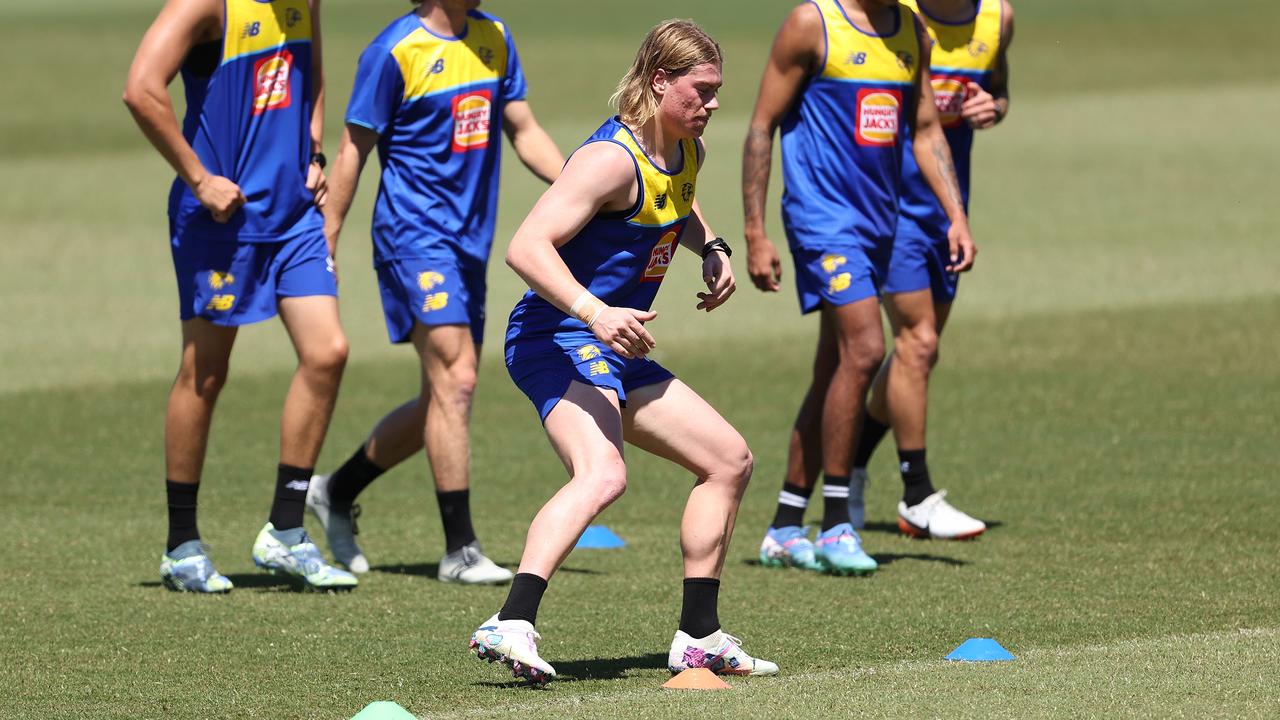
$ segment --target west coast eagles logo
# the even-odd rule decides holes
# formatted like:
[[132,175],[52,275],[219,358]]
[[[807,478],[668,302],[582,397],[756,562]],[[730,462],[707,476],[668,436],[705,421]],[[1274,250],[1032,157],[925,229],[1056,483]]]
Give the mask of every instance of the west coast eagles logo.
[[430,271],[418,273],[417,281],[419,286],[423,291],[428,292],[444,283],[445,279],[441,273]]
[[601,353],[600,348],[593,344],[587,344],[580,347],[575,351],[580,360],[584,361],[593,359],[599,357]]
[[208,283],[211,289],[220,290],[227,286],[234,284],[235,280],[234,276],[230,272],[218,271],[211,271],[208,276]]
[[418,273],[417,282],[421,290],[426,293],[420,310],[425,313],[444,308],[449,301],[449,292],[431,292],[446,281],[442,273],[431,271]]

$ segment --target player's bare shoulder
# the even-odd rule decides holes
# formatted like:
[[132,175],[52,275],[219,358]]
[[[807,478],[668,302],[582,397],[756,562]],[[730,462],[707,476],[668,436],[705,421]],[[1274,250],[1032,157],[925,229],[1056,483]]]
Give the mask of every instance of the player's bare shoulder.
[[572,153],[560,176],[553,185],[572,190],[596,201],[601,209],[607,211],[625,210],[635,204],[638,191],[635,162],[630,152],[617,142],[602,140],[588,143]]
[[1001,19],[1001,50],[1003,51],[1012,42],[1014,34],[1014,9],[1010,0],[1001,0],[1002,4]]
[[825,30],[823,17],[818,7],[813,2],[804,2],[791,9],[775,37],[772,53],[773,60],[778,63],[803,65],[811,72],[818,69],[818,64],[825,55]]

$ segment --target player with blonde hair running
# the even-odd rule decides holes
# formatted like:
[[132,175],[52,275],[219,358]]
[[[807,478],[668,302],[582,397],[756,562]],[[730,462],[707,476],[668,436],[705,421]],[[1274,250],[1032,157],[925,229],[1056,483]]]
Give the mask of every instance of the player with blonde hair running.
[[534,207],[511,242],[506,261],[532,288],[511,312],[505,360],[512,378],[532,401],[571,479],[539,511],[530,526],[521,563],[503,608],[472,634],[471,645],[478,656],[507,663],[518,677],[546,683],[556,671],[537,654],[536,612],[546,585],[589,523],[624,492],[628,481],[623,442],[676,462],[696,476],[679,531],[684,563],[684,597],[679,627],[671,644],[668,664],[672,672],[700,666],[724,674],[775,674],[778,666],[750,656],[720,626],[717,609],[719,580],[740,501],[752,471],[752,455],[740,434],[696,393],[647,356],[656,341],[644,324],[657,318],[650,308],[679,244],[701,255],[706,292],[699,294],[698,310],[712,311],[736,289],[725,242],[711,234],[695,200],[696,177],[706,155],[700,137],[718,104],[722,62],[720,47],[692,22],[671,20],[651,29],[615,96],[618,110],[572,155],[560,177]]

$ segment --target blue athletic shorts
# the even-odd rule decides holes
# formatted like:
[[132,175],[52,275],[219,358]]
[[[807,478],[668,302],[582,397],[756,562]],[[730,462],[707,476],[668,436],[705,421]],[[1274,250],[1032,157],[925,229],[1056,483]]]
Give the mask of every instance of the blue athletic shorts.
[[513,380],[534,405],[543,421],[563,396],[573,381],[615,391],[621,404],[625,407],[627,392],[671,379],[675,376],[655,361],[647,359],[624,359],[589,333],[561,333],[552,338],[512,339],[506,343],[506,365]]
[[276,316],[279,298],[325,295],[337,296],[337,286],[324,234],[318,229],[287,241],[270,243],[241,243],[203,240],[175,235],[170,241],[179,294],[181,320],[200,317],[218,325],[241,326]]
[[920,232],[900,232],[895,240],[888,277],[883,289],[885,293],[903,293],[931,289],[934,302],[938,304],[948,304],[954,301],[958,288],[959,273],[948,273],[945,268],[950,262],[950,247],[945,235],[939,239],[930,239]]
[[851,239],[834,239],[823,243],[821,249],[792,245],[791,249],[795,270],[795,283],[802,314],[818,310],[823,301],[833,306],[839,306],[878,296],[888,273],[892,241],[875,244]]
[[461,324],[469,326],[474,341],[478,346],[483,341],[485,318],[486,274],[484,265],[461,260],[451,253],[441,252],[437,256],[391,260],[376,266],[386,324],[390,340],[395,344],[409,341],[415,322],[428,326]]

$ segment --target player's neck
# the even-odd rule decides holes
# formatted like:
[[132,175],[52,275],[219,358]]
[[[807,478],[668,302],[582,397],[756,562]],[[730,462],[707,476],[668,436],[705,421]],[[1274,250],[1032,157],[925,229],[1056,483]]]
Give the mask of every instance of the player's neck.
[[974,16],[979,0],[917,0],[921,9],[931,17],[946,22],[959,23],[970,19]]
[[641,148],[650,159],[662,164],[662,169],[670,172],[680,161],[680,148],[679,138],[665,131],[660,118],[655,116],[642,126],[630,128]]
[[883,35],[893,31],[897,17],[897,6],[884,4],[875,0],[835,0],[843,7],[846,16],[858,29],[879,35]]
[[466,30],[467,14],[466,8],[458,6],[452,3],[435,2],[428,0],[420,6],[417,13],[423,24],[428,30],[437,35],[449,37],[461,37]]

